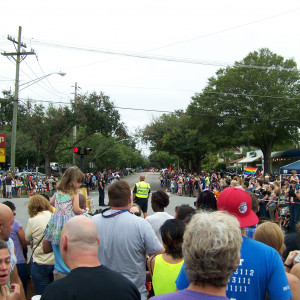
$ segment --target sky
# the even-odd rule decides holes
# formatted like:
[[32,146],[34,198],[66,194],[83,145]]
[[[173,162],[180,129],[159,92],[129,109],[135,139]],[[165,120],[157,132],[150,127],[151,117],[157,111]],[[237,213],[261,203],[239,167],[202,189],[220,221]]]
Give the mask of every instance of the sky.
[[[21,91],[19,95],[20,101],[31,99],[32,103],[62,105],[69,103],[74,96],[74,86],[77,81],[79,94],[102,91],[113,101],[130,133],[144,127],[164,112],[171,112],[178,109],[186,109],[195,93],[202,91],[210,77],[214,75],[219,68],[231,65],[247,56],[251,52],[265,47],[287,59],[294,58],[300,64],[299,22],[300,12],[300,4],[298,0],[242,0],[187,0],[183,1],[175,0],[87,0],[83,2],[66,0],[39,1],[35,0],[21,1],[1,2],[0,25],[0,52],[15,52],[13,43],[7,40],[7,34],[17,39],[19,26],[22,26],[22,41],[26,43],[28,52],[33,48],[37,55],[30,55],[21,63],[20,84],[60,71],[67,73],[64,77],[54,74]],[[0,54],[0,91],[14,89],[15,62]],[[138,145],[145,155],[150,154],[146,145]]]

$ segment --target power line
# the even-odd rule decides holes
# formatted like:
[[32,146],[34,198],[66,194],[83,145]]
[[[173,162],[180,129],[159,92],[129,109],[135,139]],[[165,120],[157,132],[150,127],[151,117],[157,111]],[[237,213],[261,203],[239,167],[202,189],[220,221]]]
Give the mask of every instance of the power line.
[[[52,88],[48,86],[44,82],[40,81],[41,82],[35,83],[47,91],[54,95],[58,97],[61,97],[61,95],[59,95],[56,93],[50,90]],[[26,62],[25,63],[29,69],[37,78],[39,77]],[[28,76],[32,81],[34,79],[32,78],[27,74],[23,71],[24,74]],[[57,91],[60,93],[62,92]]]
[[[224,95],[224,96],[228,95],[235,96],[252,97],[257,97],[271,99],[278,99],[295,100],[300,100],[300,97],[296,97],[278,96],[270,96],[266,95],[250,94],[236,93],[226,92],[222,92],[206,91],[201,92],[204,94],[213,94]],[[196,94],[200,94],[202,93],[198,93]]]
[[[300,120],[294,120],[287,118],[278,118],[274,119],[265,117],[250,117],[244,116],[228,115],[222,115],[206,113],[200,113],[196,112],[190,114],[192,115],[208,117],[225,118],[247,119],[248,119],[260,121],[274,121],[291,122],[295,122],[299,123],[300,121]],[[177,112],[175,111],[162,110],[152,109],[139,108],[125,107],[115,106],[116,109],[126,110],[137,111],[151,112],[173,114]],[[20,98],[23,100],[27,100],[29,102],[45,102],[57,104],[64,104],[71,105],[71,103],[61,102],[56,102],[45,100],[36,100]]]
[[251,25],[269,20],[275,18],[288,14],[295,11],[300,10],[300,8],[296,8],[291,10],[290,10],[271,16],[261,19],[260,19],[250,22],[222,29],[223,30],[216,31],[209,33],[201,35],[188,39],[172,43],[167,44],[163,46],[146,51],[146,52],[150,51],[157,50],[165,48],[176,45],[182,44],[199,39],[205,38],[210,36],[215,35],[229,31],[239,28]]
[[[202,113],[194,112],[196,113],[191,113],[191,115],[203,116],[208,117],[228,118],[244,119],[263,120],[273,121],[298,122],[299,124],[300,120],[291,120],[287,118],[281,119],[276,119],[257,117],[238,116],[234,115],[222,115],[206,113]],[[116,106],[116,108],[120,109],[138,111],[154,112],[163,113],[168,113],[173,114],[177,112],[173,111],[166,111],[150,109],[136,108],[128,108]]]
[[[188,39],[171,43],[158,47],[153,48],[142,52],[142,53],[146,53],[170,47],[176,45],[182,44],[199,39],[205,38],[210,36],[229,31],[239,28],[258,23],[278,17],[295,11],[299,10],[300,8],[296,8],[296,9],[291,10],[275,15],[265,18],[250,22],[231,27],[230,27],[217,31],[201,35]],[[93,65],[113,60],[115,59],[109,59],[111,60],[107,60],[99,62],[95,62],[87,64],[76,66],[69,68],[70,69],[83,67],[84,66]]]
[[59,104],[71,105],[71,103],[70,102],[56,101],[47,100],[37,99],[20,98],[18,98],[21,100],[25,100],[29,102],[39,102],[44,103]]
[[263,70],[267,70],[290,71],[300,71],[299,69],[295,68],[274,67],[274,66],[269,67],[265,66],[260,66],[240,64],[228,63],[224,62],[208,61],[196,59],[183,58],[179,57],[173,57],[154,55],[148,55],[141,53],[137,53],[121,51],[112,50],[108,49],[92,48],[87,48],[82,46],[78,46],[63,44],[59,44],[52,42],[47,42],[43,41],[35,40],[35,43],[44,46],[49,47],[62,48],[72,50],[88,52],[99,53],[113,55],[124,56],[145,59],[158,60],[163,61],[183,63],[203,65],[210,66],[216,66],[220,67],[221,66],[226,67],[230,66],[238,68],[258,69]]
[[[64,93],[60,91],[55,88],[50,81],[48,77],[44,78],[47,80],[49,84],[55,92],[62,93]],[[46,75],[39,61],[38,56],[36,53],[36,60],[44,76],[46,76]]]

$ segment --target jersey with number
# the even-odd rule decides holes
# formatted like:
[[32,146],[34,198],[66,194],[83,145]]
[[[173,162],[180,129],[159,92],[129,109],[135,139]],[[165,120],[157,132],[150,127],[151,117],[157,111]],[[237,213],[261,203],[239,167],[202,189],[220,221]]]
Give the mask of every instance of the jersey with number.
[[[289,285],[281,258],[276,250],[264,244],[245,237],[243,237],[243,241],[241,249],[241,256],[239,266],[236,272],[233,273],[228,283],[226,293],[227,297],[232,300],[238,299],[249,300],[264,300],[267,291],[269,295],[269,299],[285,300],[291,298],[292,296]],[[176,281],[176,285],[179,290],[186,288],[189,284],[183,266]]]

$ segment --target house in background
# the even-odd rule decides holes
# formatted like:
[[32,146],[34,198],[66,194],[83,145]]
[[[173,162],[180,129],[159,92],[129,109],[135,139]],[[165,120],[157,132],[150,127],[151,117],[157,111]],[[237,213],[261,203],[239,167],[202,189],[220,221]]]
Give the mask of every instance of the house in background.
[[[271,152],[271,159],[272,162],[271,167],[271,174],[279,174],[281,167],[294,162],[300,160],[300,149],[289,149],[291,150]],[[246,157],[234,160],[230,162],[230,166],[227,168],[235,169],[237,173],[239,169],[242,173],[245,170],[246,166],[256,167],[260,170],[263,170],[263,154],[261,150],[257,150],[253,151],[247,152]]]

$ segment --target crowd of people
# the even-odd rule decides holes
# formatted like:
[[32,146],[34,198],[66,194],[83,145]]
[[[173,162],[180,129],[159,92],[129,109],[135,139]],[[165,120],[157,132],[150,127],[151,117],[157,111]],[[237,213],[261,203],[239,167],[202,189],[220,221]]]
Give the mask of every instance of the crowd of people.
[[56,185],[57,179],[53,176],[39,176],[26,174],[22,177],[17,174],[14,176],[9,172],[5,175],[2,173],[0,176],[0,197],[12,199],[13,198],[18,198],[23,195],[27,195],[31,196],[37,194],[41,194],[50,193],[51,197],[56,191]]
[[271,176],[266,174],[265,176],[260,175],[256,176],[239,176],[223,172],[205,172],[199,175],[176,172],[160,173],[161,187],[167,189],[169,193],[198,198],[197,197],[204,191],[208,190],[214,192],[216,199],[222,190],[228,187],[236,187],[255,194],[258,198],[259,203],[257,215],[260,217],[279,222],[286,232],[296,232],[296,225],[300,217],[300,191],[299,178],[296,171],[292,171],[290,176]]
[[[27,283],[23,277],[26,272],[26,250],[29,244],[32,248],[30,272],[36,293],[44,300],[53,299],[145,299],[149,298],[165,300],[174,299],[208,299],[212,300],[235,299],[300,299],[300,260],[297,253],[300,248],[300,224],[296,217],[300,198],[298,190],[299,184],[295,175],[284,178],[282,183],[271,177],[251,177],[243,178],[214,173],[206,176],[200,176],[172,173],[163,175],[162,189],[151,193],[143,175],[133,191],[134,196],[131,200],[131,188],[125,180],[119,179],[108,186],[109,207],[94,216],[86,214],[86,199],[77,191],[87,177],[76,167],[69,167],[56,186],[56,191],[49,201],[43,195],[33,195],[28,202],[29,221],[25,231],[15,217],[15,206],[10,200],[0,204],[0,299],[25,299]],[[195,208],[185,204],[177,206],[174,217],[164,211],[170,202],[171,192],[196,197]],[[280,215],[283,208],[290,213],[291,234],[284,236]],[[149,196],[154,214],[143,217],[143,210],[138,204],[146,204]]]

